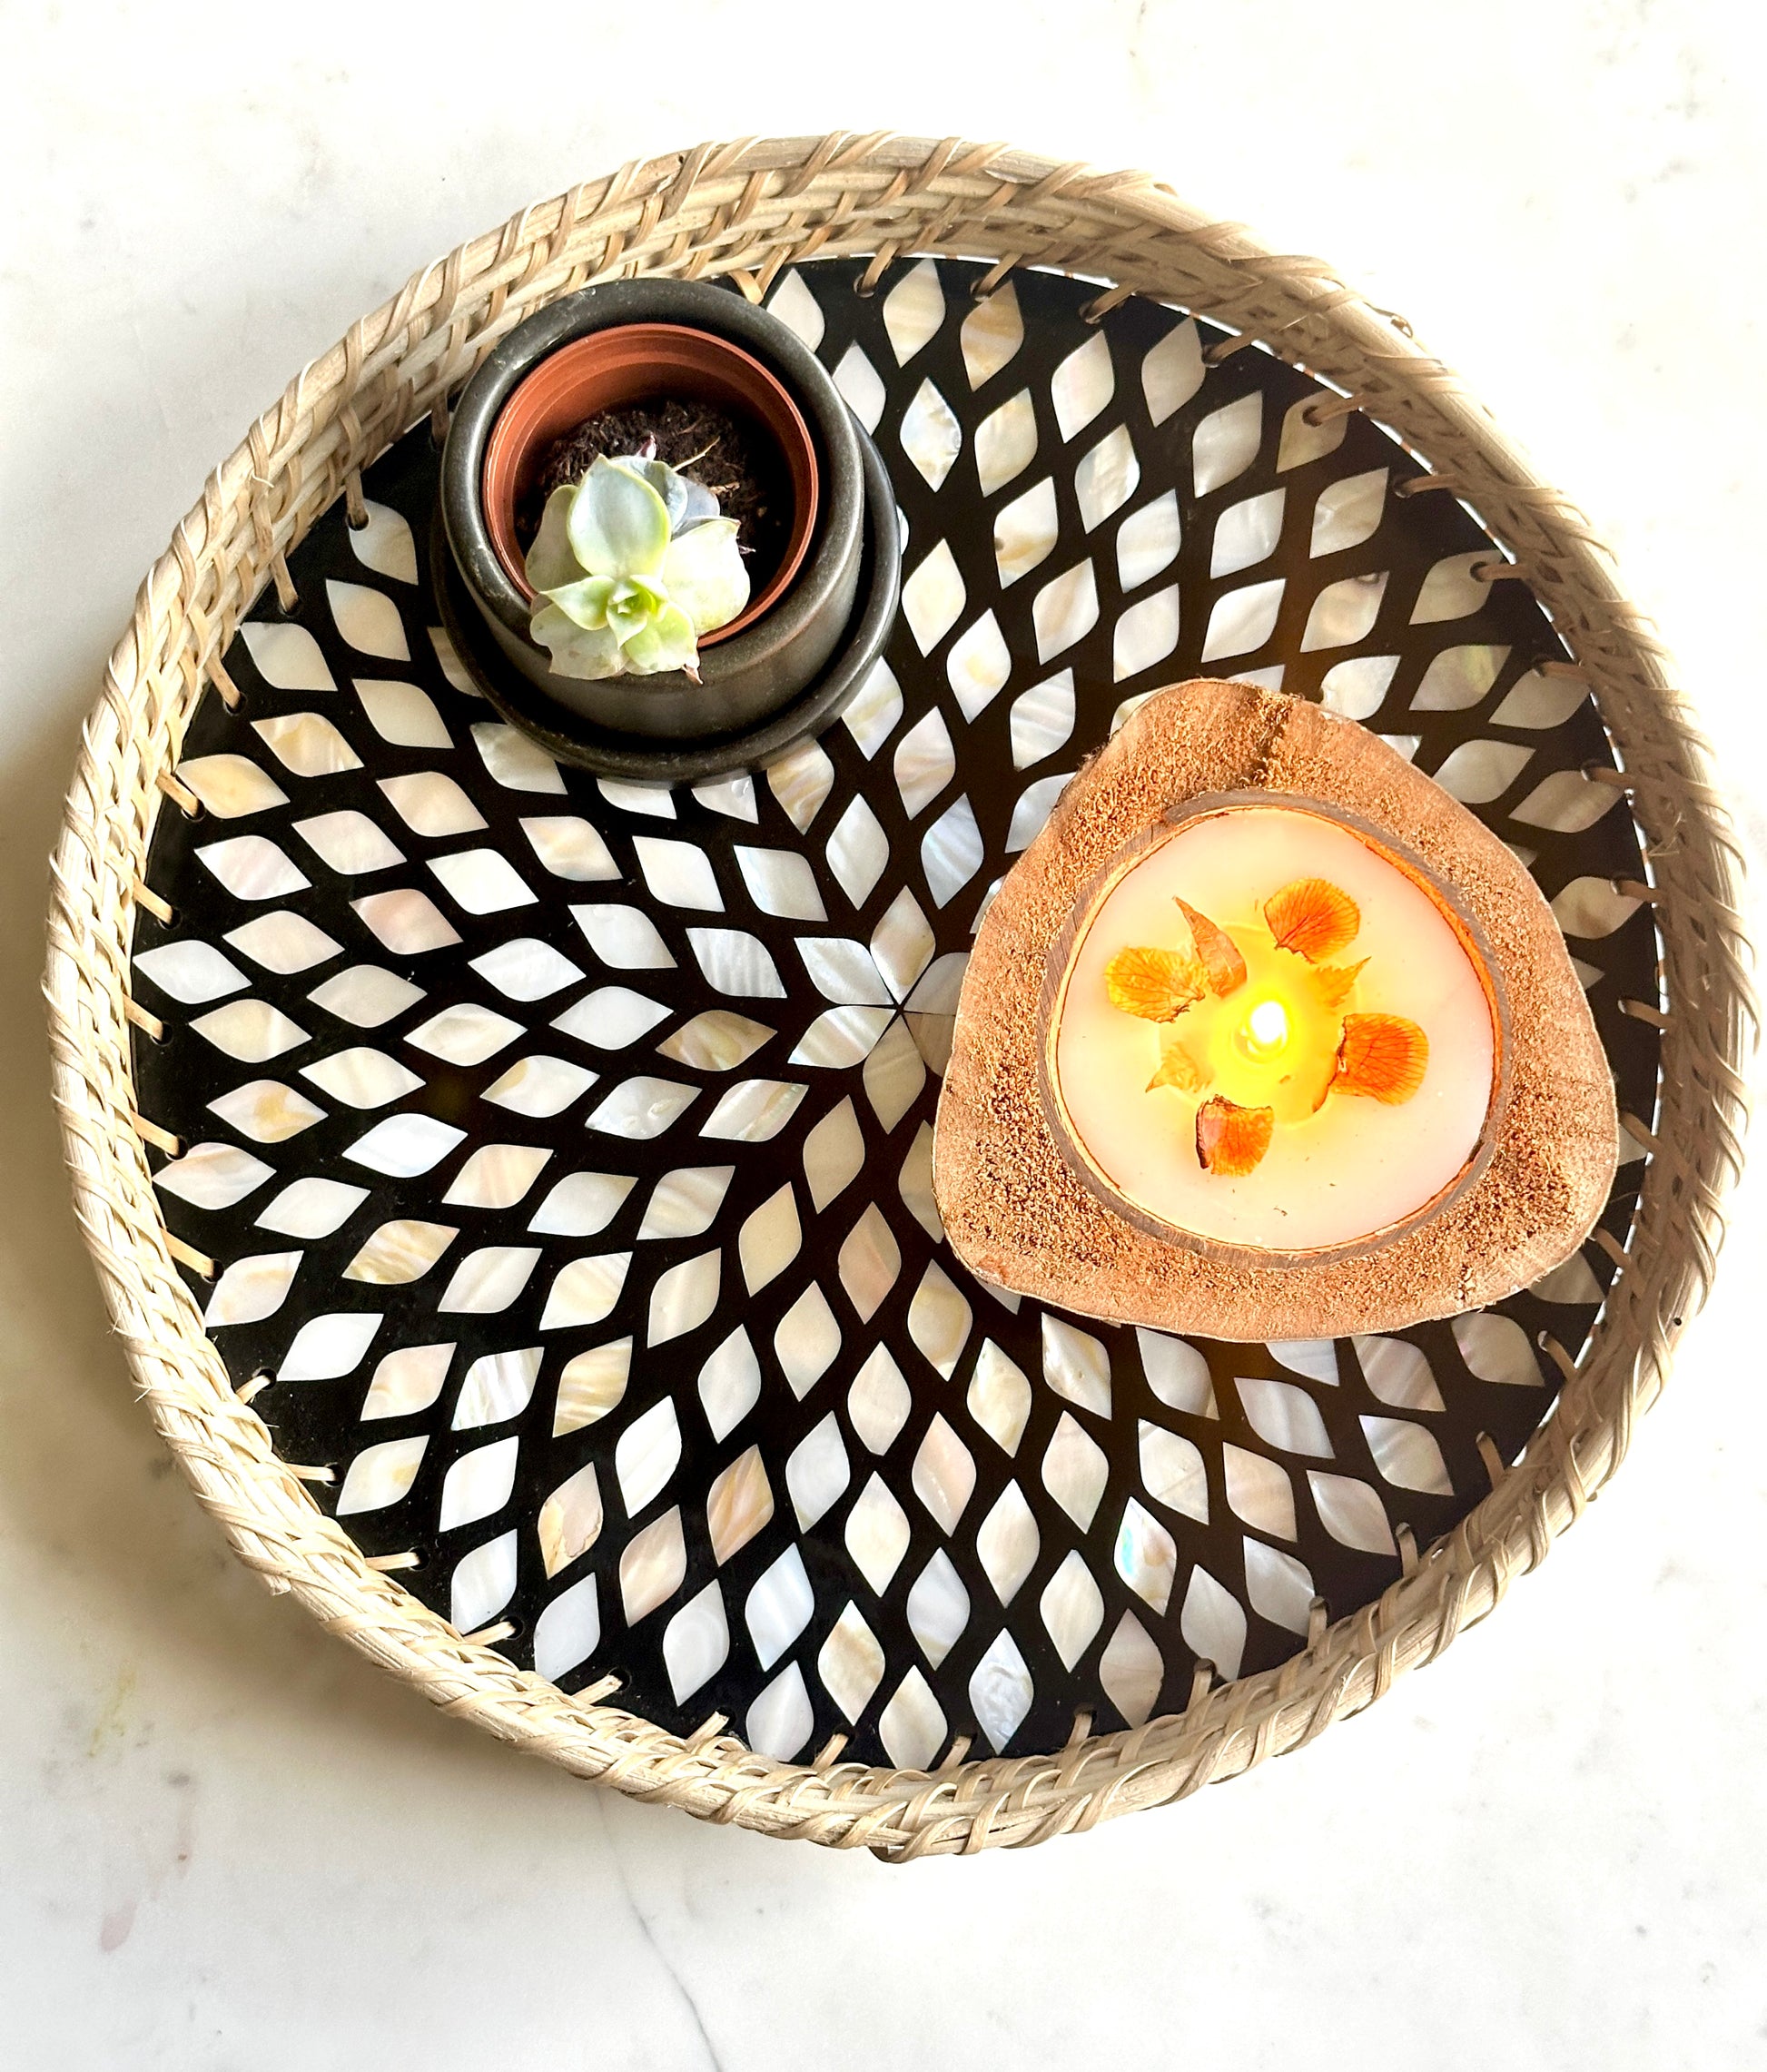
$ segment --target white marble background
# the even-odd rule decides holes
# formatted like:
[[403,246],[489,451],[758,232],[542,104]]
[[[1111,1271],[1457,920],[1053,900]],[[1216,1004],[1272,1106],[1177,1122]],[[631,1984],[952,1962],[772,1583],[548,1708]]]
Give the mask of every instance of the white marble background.
[[138,579],[215,460],[295,369],[428,258],[577,177],[702,136],[874,125],[1004,139],[1103,163],[1140,163],[1283,249],[1322,252],[1381,302],[1400,308],[1605,528],[1679,653],[1751,830],[1762,833],[1763,233],[1767,178],[1756,19],[1738,0],[1369,0],[1344,15],[1289,0],[1194,6],[1173,0],[894,0],[875,10],[805,4],[578,9],[0,4],[0,441],[4,441],[0,984],[7,1089],[0,1111],[0,1959],[7,2061],[22,2067],[269,2072],[349,2064],[646,2069],[1214,2064],[1228,2067],[1732,2068],[1767,2058],[1763,1415],[1760,1262],[1767,1189],[1743,1194],[1721,1286],[1623,1475],[1548,1564],[1442,1662],[1308,1751],[1187,1804],[1032,1853],[898,1870],[708,1828],[590,1791],[436,1715],[237,1568],[134,1406],[69,1213],[50,1120],[37,985],[45,863],[78,725]]

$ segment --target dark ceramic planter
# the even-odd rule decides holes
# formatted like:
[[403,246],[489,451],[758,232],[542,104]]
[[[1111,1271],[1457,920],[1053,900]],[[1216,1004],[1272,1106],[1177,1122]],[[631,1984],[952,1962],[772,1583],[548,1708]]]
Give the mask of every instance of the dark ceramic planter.
[[[675,781],[759,764],[832,723],[864,680],[893,619],[901,571],[893,496],[880,460],[823,367],[782,323],[730,291],[701,283],[643,281],[604,284],[563,299],[516,329],[472,377],[454,412],[443,457],[431,560],[443,617],[463,661],[495,705],[555,755],[606,774]],[[509,515],[529,469],[553,437],[594,411],[668,393],[737,408],[777,446],[796,507],[781,563],[733,626],[701,639],[699,684],[679,672],[590,681],[559,676],[528,633],[532,597],[519,574]],[[649,352],[631,351],[613,334],[651,326]]]

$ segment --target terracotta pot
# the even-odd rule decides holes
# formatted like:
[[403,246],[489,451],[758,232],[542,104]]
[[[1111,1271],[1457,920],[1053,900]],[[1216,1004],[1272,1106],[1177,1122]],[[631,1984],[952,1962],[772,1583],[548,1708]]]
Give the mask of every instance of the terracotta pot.
[[[605,284],[563,299],[514,330],[473,375],[454,412],[441,465],[439,598],[465,664],[500,710],[558,754],[604,773],[674,778],[747,765],[830,724],[863,682],[893,622],[901,567],[888,478],[828,374],[785,325],[730,291],[701,283],[645,280]],[[680,671],[588,681],[557,675],[528,631],[533,597],[522,577],[515,514],[551,441],[600,410],[676,396],[739,412],[777,448],[795,500],[783,553],[735,622],[702,639],[698,684]]]

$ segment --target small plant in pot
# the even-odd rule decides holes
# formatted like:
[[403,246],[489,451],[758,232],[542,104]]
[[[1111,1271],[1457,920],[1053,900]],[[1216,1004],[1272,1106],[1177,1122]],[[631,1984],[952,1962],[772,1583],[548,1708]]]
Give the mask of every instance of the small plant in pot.
[[495,705],[555,754],[607,774],[676,781],[765,763],[833,721],[864,682],[892,624],[901,576],[893,495],[880,460],[824,369],[781,322],[732,291],[699,283],[643,281],[606,284],[564,299],[515,330],[469,382],[449,428],[432,559],[442,615],[464,662]]

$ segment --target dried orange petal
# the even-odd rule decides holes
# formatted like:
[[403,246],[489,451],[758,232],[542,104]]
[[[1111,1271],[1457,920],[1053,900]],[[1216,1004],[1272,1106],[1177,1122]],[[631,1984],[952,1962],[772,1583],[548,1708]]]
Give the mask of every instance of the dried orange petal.
[[1428,1062],[1428,1041],[1425,1031],[1410,1020],[1388,1014],[1354,1014],[1346,1017],[1334,1089],[1338,1091],[1368,1096],[1393,1106],[1408,1101],[1420,1088]]
[[1359,929],[1360,913],[1353,898],[1327,880],[1316,877],[1293,882],[1272,895],[1264,905],[1265,918],[1278,946],[1298,952],[1315,963],[1336,955],[1352,942]]
[[1190,929],[1194,949],[1207,973],[1209,990],[1218,996],[1229,995],[1245,982],[1248,975],[1245,960],[1227,932],[1180,897],[1174,897]]
[[1317,996],[1328,1012],[1335,1012],[1342,1008],[1367,959],[1363,959],[1352,965],[1339,966],[1326,965],[1318,967],[1312,975]]
[[1268,1150],[1276,1118],[1271,1108],[1243,1108],[1217,1095],[1202,1104],[1196,1119],[1196,1147],[1199,1159],[1205,1170],[1228,1177],[1242,1177],[1253,1171]]
[[1166,1028],[1160,1031],[1161,1054],[1160,1067],[1147,1087],[1150,1091],[1164,1087],[1172,1087],[1187,1093],[1199,1093],[1210,1083],[1213,1074],[1189,1051],[1173,1029]]
[[1107,965],[1105,974],[1108,994],[1113,1007],[1159,1023],[1172,1021],[1207,991],[1206,975],[1200,962],[1172,951],[1153,947],[1129,947],[1119,952]]

